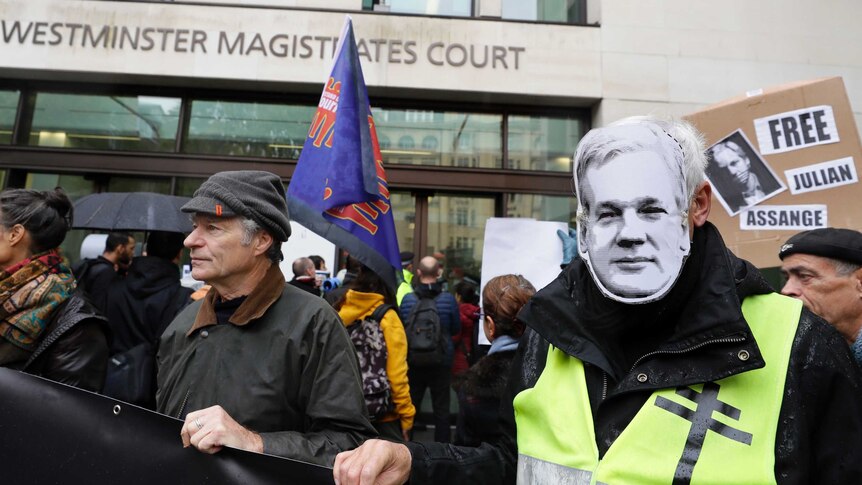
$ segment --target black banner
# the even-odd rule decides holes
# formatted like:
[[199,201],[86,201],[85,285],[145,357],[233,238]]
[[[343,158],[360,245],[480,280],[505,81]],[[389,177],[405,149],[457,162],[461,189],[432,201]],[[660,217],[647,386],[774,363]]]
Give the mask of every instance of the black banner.
[[213,455],[204,454],[191,447],[183,449],[180,437],[182,421],[97,394],[0,367],[0,478],[3,485],[46,483],[131,484],[150,485],[156,483],[187,484],[332,484],[332,469],[287,459],[226,448]]

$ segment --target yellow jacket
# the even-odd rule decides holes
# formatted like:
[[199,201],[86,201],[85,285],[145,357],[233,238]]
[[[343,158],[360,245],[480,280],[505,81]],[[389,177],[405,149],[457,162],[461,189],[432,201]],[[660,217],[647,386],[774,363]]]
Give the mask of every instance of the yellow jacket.
[[404,268],[402,271],[403,281],[399,285],[396,292],[396,303],[400,306],[404,296],[409,293],[413,293],[412,282],[414,274]]
[[[396,410],[382,418],[379,422],[389,422],[399,418],[402,430],[408,430],[412,428],[415,414],[415,408],[410,397],[409,386],[407,374],[407,340],[403,325],[396,310],[388,310],[380,323],[387,349],[387,360],[386,369]],[[339,314],[345,326],[361,318],[369,316],[379,305],[383,304],[383,296],[377,293],[368,293],[348,290]]]

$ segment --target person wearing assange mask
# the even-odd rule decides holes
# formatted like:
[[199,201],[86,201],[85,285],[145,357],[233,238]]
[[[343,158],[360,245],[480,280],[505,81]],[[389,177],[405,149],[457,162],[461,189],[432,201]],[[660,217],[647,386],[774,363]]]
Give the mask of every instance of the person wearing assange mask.
[[711,205],[711,188],[704,175],[706,161],[701,135],[687,122],[635,117],[590,131],[579,143],[574,162],[578,215],[579,256],[552,282],[537,293],[517,316],[527,326],[514,361],[500,409],[501,432],[493,442],[473,447],[456,447],[427,443],[392,444],[373,439],[335,458],[334,477],[340,485],[364,483],[540,483],[853,483],[862,471],[862,378],[840,336],[798,302],[775,293],[752,265],[729,252],[716,228],[707,221]]

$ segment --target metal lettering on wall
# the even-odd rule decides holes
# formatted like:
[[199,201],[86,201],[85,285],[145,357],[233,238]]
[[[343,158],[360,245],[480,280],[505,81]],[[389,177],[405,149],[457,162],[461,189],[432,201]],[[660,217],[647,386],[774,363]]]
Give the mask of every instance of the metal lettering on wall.
[[[95,25],[80,23],[0,20],[0,32],[5,45],[70,47],[74,49],[153,52],[169,52],[178,54],[248,56],[307,59],[312,58],[331,58],[338,43],[338,37],[280,33],[272,35],[253,32],[206,31],[191,28],[187,29],[114,25]],[[438,41],[423,45],[414,40],[386,38],[357,38],[358,54],[365,63],[412,64],[422,62],[437,66],[470,67],[481,69],[519,70],[526,48],[520,46],[450,43]]]

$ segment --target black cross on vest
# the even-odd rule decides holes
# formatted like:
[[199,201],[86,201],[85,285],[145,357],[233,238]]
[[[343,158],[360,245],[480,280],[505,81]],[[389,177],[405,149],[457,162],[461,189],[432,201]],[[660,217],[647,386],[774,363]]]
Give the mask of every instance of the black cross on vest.
[[739,420],[741,410],[717,399],[720,386],[713,382],[704,383],[703,392],[698,392],[688,387],[677,388],[676,394],[697,404],[693,410],[660,396],[656,398],[655,405],[687,420],[692,423],[683,451],[674,475],[673,485],[679,485],[690,484],[693,470],[699,458],[704,442],[707,430],[711,430],[727,438],[749,445],[751,444],[752,434],[728,426],[714,419],[711,414],[715,411],[735,420]]

